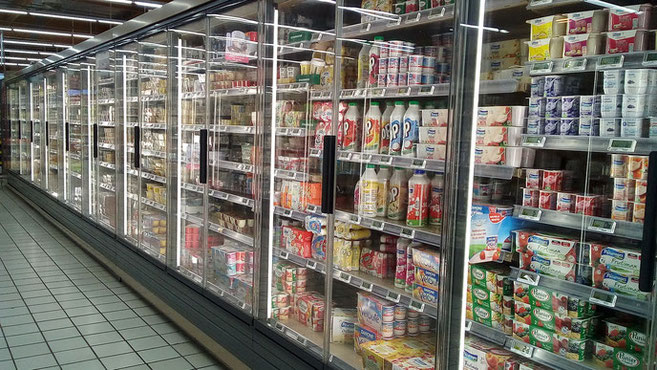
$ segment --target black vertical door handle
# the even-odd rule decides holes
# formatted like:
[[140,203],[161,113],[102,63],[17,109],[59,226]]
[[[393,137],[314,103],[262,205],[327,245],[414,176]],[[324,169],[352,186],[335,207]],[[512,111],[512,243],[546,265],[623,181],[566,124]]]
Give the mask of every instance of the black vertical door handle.
[[69,122],[66,122],[65,125],[65,136],[66,134],[65,142],[65,146],[67,153],[70,149],[70,126]]
[[140,165],[140,129],[138,126],[134,126],[134,167],[139,169]]
[[200,177],[200,184],[207,184],[207,171],[208,167],[207,163],[208,155],[208,129],[200,129],[200,169],[199,173]]
[[21,136],[22,132],[21,128],[22,126],[20,119],[18,122],[18,135],[19,143],[21,139],[22,141],[22,134]]
[[98,126],[99,125],[95,124],[93,126],[93,157],[95,160],[98,156]]
[[322,200],[321,209],[322,213],[331,214],[334,212],[335,187],[334,186],[336,152],[336,135],[324,135],[323,148],[322,175]]
[[49,139],[49,122],[47,121],[45,121],[45,133],[46,139],[45,144],[46,142],[46,147],[48,147]]
[[33,129],[34,127],[33,122],[34,121],[30,120],[30,143],[33,143]]
[[639,290],[643,292],[651,292],[652,290],[655,271],[655,265],[657,237],[656,227],[657,217],[657,151],[654,151],[649,154],[649,161],[647,185],[647,192],[642,240],[641,247],[641,259],[639,281]]

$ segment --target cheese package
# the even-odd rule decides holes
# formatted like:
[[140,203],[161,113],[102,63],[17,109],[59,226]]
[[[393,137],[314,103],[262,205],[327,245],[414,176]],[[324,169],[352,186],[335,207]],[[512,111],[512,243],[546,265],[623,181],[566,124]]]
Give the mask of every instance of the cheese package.
[[563,51],[564,37],[553,37],[551,38],[528,41],[527,43],[529,52],[528,57],[528,61],[533,62],[556,59],[561,57]]
[[482,50],[483,58],[489,59],[493,59],[512,58],[519,57],[521,50],[520,43],[520,39],[512,39],[510,40],[501,41],[495,42],[485,43]]
[[492,127],[478,127],[476,131],[476,145],[491,146],[516,146],[520,145],[523,129],[522,127],[513,127],[496,126]]
[[533,40],[545,39],[565,35],[566,31],[566,17],[562,15],[552,15],[544,17],[528,20],[525,22],[531,25],[530,38],[533,42]]
[[607,13],[606,9],[598,9],[600,10],[585,11],[566,14],[567,20],[567,35],[586,34],[602,32],[606,30]]
[[525,106],[490,106],[488,107],[480,107],[478,111],[478,126],[512,126],[523,127],[526,115],[527,107]]
[[427,144],[446,144],[447,128],[446,126],[438,127],[433,127],[429,126],[427,127],[423,126],[419,128],[419,142]]
[[574,282],[576,278],[576,263],[572,263],[556,259],[550,259],[534,255],[532,256],[522,254],[520,257],[520,268],[560,279]]
[[417,158],[424,159],[441,160],[445,160],[446,152],[446,145],[440,144],[427,144],[421,143],[416,145]]
[[606,34],[607,38],[606,51],[607,54],[625,53],[645,50],[648,46],[648,32],[643,30],[629,30],[625,31],[609,32]]
[[448,109],[421,109],[422,119],[421,126],[438,127],[446,127],[448,122],[448,113],[449,113]]
[[526,161],[533,164],[534,154],[535,153],[532,149],[519,147],[478,146],[475,147],[475,164],[499,165],[503,165],[515,167],[521,167]]

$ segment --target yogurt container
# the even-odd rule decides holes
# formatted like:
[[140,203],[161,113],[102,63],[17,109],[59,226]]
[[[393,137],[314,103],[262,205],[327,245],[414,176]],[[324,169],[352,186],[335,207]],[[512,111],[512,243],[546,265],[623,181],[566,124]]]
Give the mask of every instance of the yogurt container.
[[584,95],[580,97],[580,105],[579,103],[580,111],[579,113],[581,118],[600,117],[600,111],[601,99],[599,95]]
[[621,117],[622,107],[623,95],[601,95],[601,117],[605,118],[616,117]]
[[552,118],[548,119],[545,119],[544,134],[549,135],[558,135],[561,123],[561,119],[559,118]]
[[541,118],[545,117],[546,113],[546,98],[540,97],[533,97],[529,99],[528,116],[530,118]]
[[575,211],[575,204],[576,200],[575,198],[575,194],[563,192],[558,192],[557,197],[556,210],[561,212],[565,212],[572,213]]
[[528,118],[527,122],[526,131],[527,134],[542,134],[544,133],[545,123],[545,119],[541,117],[542,118]]
[[423,55],[410,55],[408,58],[408,71],[413,72],[421,72],[423,63],[424,57]]
[[632,222],[633,204],[630,202],[623,200],[612,200],[611,219],[614,220]]
[[[634,183],[634,192],[627,195],[633,195],[632,199],[628,196],[627,200],[632,200],[638,203],[646,203],[647,198],[648,180],[633,180],[627,179],[627,181]],[[622,180],[620,179],[614,179],[617,180]]]
[[628,169],[629,157],[624,154],[611,154],[610,174],[609,176],[613,178],[627,178]]
[[579,122],[579,127],[578,131],[579,135],[584,136],[600,136],[600,119],[598,118],[584,117],[580,117]]
[[577,118],[562,118],[561,121],[559,132],[560,135],[574,136],[578,135],[579,123],[579,119]]
[[650,117],[649,120],[648,137],[651,138],[657,138],[657,117]]
[[580,96],[562,96],[561,99],[561,109],[562,113],[561,118],[576,118],[580,116]]
[[625,71],[624,83],[625,93],[628,94],[646,94],[647,92],[650,79],[651,69],[629,69]]
[[546,97],[545,114],[545,118],[560,118],[562,115],[562,104],[561,97]]
[[541,76],[537,77],[532,77],[531,79],[530,92],[530,96],[533,98],[538,97],[542,97],[544,96],[545,88],[545,78],[544,76]]
[[628,8],[634,11],[632,13],[619,8],[610,8],[608,20],[608,31],[618,31],[650,28],[651,22],[651,17],[652,5],[645,3],[647,4],[635,5],[624,5],[623,8]]
[[597,10],[578,12],[566,14],[567,20],[567,35],[582,34],[587,34],[591,33],[602,32],[606,30],[607,16],[607,12],[604,10]]
[[533,189],[540,189],[542,185],[543,170],[537,169],[528,168],[524,171],[526,171],[525,184],[526,188]]
[[648,172],[649,161],[647,156],[633,156],[628,156],[628,167],[627,173],[629,178],[637,180],[646,180]]
[[604,117],[600,119],[600,137],[618,137],[620,134],[620,124],[621,119],[617,118],[604,118]]
[[647,95],[640,95],[624,94],[622,100],[622,107],[621,114],[623,118],[640,118],[646,116]]
[[643,30],[638,30],[634,29],[634,30],[611,32],[606,33],[607,40],[606,45],[606,53],[609,54],[626,53],[645,50],[647,48],[648,38],[648,32]]
[[539,193],[539,203],[538,208],[545,209],[554,210],[556,209],[557,193],[553,191],[540,190]]
[[535,40],[526,42],[528,47],[529,54],[527,59],[531,62],[557,59],[562,56],[564,44],[564,37],[551,37],[551,38]]
[[598,216],[599,213],[601,196],[597,195],[576,195],[576,199],[575,212],[589,216]]
[[537,208],[539,204],[539,196],[540,190],[536,189],[530,189],[524,188],[523,191],[522,205],[524,206],[533,207]]
[[650,94],[656,94],[657,92],[657,70],[653,69],[649,69],[649,76],[647,93]]
[[545,76],[544,91],[544,97],[558,97],[564,95],[566,82],[567,77],[560,75],[552,75],[548,76]]
[[613,178],[613,189],[612,198],[616,200],[621,200],[630,201],[634,200],[635,194],[635,180],[624,178]]
[[563,45],[563,58],[572,57],[577,57],[601,54],[604,47],[602,47],[604,38],[602,34],[596,33],[591,34],[585,34],[564,36]]
[[622,94],[624,91],[624,86],[625,72],[621,70],[605,70],[603,74],[603,90],[605,94]]
[[552,37],[565,35],[566,31],[566,26],[565,17],[562,15],[552,15],[525,21],[531,26],[530,36],[532,41],[542,39],[547,39]]
[[643,136],[644,128],[646,124],[646,120],[642,118],[624,118],[621,121],[620,136],[623,137],[639,138]]
[[644,223],[645,213],[645,209],[646,205],[641,203],[633,203],[632,220],[632,222],[636,223],[640,223],[642,224]]

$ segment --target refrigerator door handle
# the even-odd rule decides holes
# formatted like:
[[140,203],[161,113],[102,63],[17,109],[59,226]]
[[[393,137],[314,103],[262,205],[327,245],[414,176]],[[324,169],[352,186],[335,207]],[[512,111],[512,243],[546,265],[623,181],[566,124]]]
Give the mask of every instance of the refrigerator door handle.
[[95,124],[93,126],[93,134],[94,138],[93,143],[93,157],[95,160],[98,156],[98,126],[99,125]]
[[65,131],[66,136],[65,145],[66,151],[68,152],[70,148],[70,126],[69,122],[66,122]]
[[45,134],[46,138],[45,142],[45,146],[48,147],[49,139],[49,122],[47,121],[45,121],[45,129],[46,127]]
[[[657,166],[653,165],[648,167],[647,192],[645,214],[641,247],[641,257],[639,281],[639,290],[643,292],[651,292],[653,287],[653,283],[655,271],[655,263],[657,238],[657,234],[655,228],[655,222],[657,222]],[[649,155],[649,163],[657,164],[657,151],[652,151]]]
[[207,184],[207,177],[208,161],[207,163],[208,155],[208,129],[200,129],[200,168],[199,170],[200,180],[199,180],[201,184]]
[[139,126],[134,126],[134,167],[139,169],[140,165],[140,130]]
[[322,173],[322,191],[321,212],[327,214],[332,214],[334,211],[334,202],[335,193],[334,180],[335,172],[336,150],[336,135],[326,135],[323,139],[323,150]]
[[22,131],[21,129],[22,125],[20,119],[18,122],[18,137],[19,143],[22,139]]
[[34,121],[30,120],[30,143],[33,143],[33,122]]

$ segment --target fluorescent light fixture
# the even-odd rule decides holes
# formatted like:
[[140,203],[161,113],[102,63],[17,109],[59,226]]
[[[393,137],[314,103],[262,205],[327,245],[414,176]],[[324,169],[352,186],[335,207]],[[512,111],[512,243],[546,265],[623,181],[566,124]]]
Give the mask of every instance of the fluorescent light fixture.
[[495,28],[494,27],[480,26],[465,24],[459,24],[463,27],[477,29],[482,28],[480,29],[493,32],[508,33],[510,32],[508,30]]
[[48,31],[29,29],[10,27],[12,28],[0,27],[0,31],[15,32],[20,33],[39,34],[57,36],[67,37],[88,38],[93,38],[93,35],[88,35],[71,33],[67,33],[54,31]]
[[47,13],[35,12],[30,11],[29,14],[35,16],[53,18],[62,19],[75,20],[91,22],[96,22],[97,20],[98,19],[82,17],[65,15],[51,14]]
[[31,61],[39,61],[42,59],[35,58],[19,57],[5,56],[4,59],[11,60]]
[[5,27],[0,27],[0,31],[6,31],[11,32],[12,30],[11,28]]
[[159,4],[141,1],[133,1],[134,6],[135,5],[152,8],[158,8],[162,7],[162,4]]
[[29,66],[32,64],[22,63],[0,63],[0,65],[13,66]]
[[44,55],[54,55],[57,53],[52,52],[36,51],[32,50],[12,49],[4,49],[5,54],[6,53],[21,53],[25,54]]
[[0,13],[6,13],[13,14],[26,15],[29,13],[25,11],[6,9],[0,9]]
[[53,44],[54,47],[61,48],[68,48],[71,46],[69,45],[57,44]]
[[75,34],[72,34],[73,37],[82,38],[84,38],[89,39],[94,37],[94,35],[77,34],[73,33]]
[[233,16],[220,14],[208,14],[209,17],[217,18],[232,21],[250,24],[258,24],[258,22],[256,21],[240,17]]
[[99,23],[108,24],[119,25],[123,23],[123,22],[108,20],[103,20],[99,19],[98,21]]
[[25,45],[36,46],[51,47],[54,45],[53,44],[37,42],[24,41],[18,40],[12,40],[6,39],[2,41],[7,44]]

